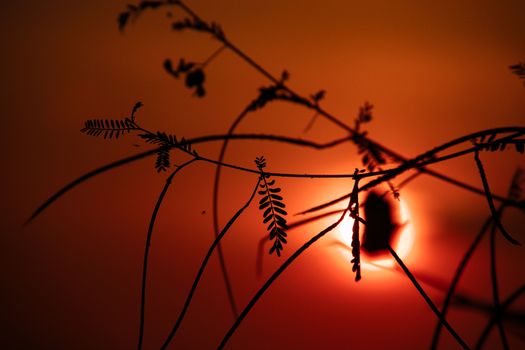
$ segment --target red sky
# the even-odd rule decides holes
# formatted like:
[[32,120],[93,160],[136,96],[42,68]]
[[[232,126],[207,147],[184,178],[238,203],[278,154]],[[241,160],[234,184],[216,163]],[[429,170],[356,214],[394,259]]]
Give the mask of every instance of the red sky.
[[[6,349],[133,349],[138,328],[140,272],[147,224],[166,175],[153,170],[153,157],[100,176],[70,192],[27,227],[21,227],[33,210],[60,187],[91,169],[147,148],[133,136],[111,142],[78,133],[87,118],[123,118],[138,99],[145,104],[137,117],[142,126],[187,137],[225,133],[233,119],[267,82],[231,52],[222,53],[207,69],[207,98],[199,99],[161,69],[165,58],[202,61],[219,46],[206,35],[171,33],[165,11],[147,12],[121,35],[115,18],[125,7],[126,1],[28,1],[3,4],[0,19],[2,87],[2,155],[1,304],[2,341]],[[525,87],[507,67],[525,59],[525,1],[402,2],[378,1],[188,1],[203,18],[218,21],[233,42],[276,76],[285,69],[291,73],[290,86],[305,95],[326,89],[323,107],[350,124],[365,100],[374,104],[374,119],[366,128],[372,138],[410,158],[458,136],[487,128],[525,125]],[[232,338],[230,349],[262,349],[423,348],[429,345],[436,320],[408,280],[396,272],[363,270],[363,280],[356,285],[347,256],[332,244],[339,236],[332,234],[304,254],[270,289]],[[160,211],[153,242],[146,328],[145,348],[157,348],[173,323],[202,258],[212,240],[211,195],[214,166],[199,164],[178,174]],[[484,199],[429,177],[422,177],[400,192],[411,212],[416,235],[414,249],[405,262],[417,273],[448,281],[464,251],[489,213]],[[329,151],[312,151],[290,146],[245,141],[232,144],[226,161],[252,168],[255,156],[265,155],[272,172],[350,173],[360,163],[353,146],[345,145]],[[232,321],[215,256],[172,348],[215,349]],[[266,257],[264,276],[255,276],[255,254],[258,241],[265,233],[258,210],[253,206],[234,226],[224,246],[238,303],[243,306],[284,258]],[[239,128],[239,132],[263,132],[326,141],[345,135],[342,131],[319,118],[310,132],[303,131],[313,113],[299,107],[277,104],[249,117]],[[350,180],[277,180],[286,198],[290,215],[350,191]],[[515,168],[525,166],[524,156],[511,151],[495,154],[481,154],[493,192],[505,194]],[[256,177],[225,170],[220,200],[222,226],[248,197]],[[523,283],[524,251],[498,239],[498,258],[502,298]],[[488,246],[486,239],[466,272],[460,289],[483,300],[490,301]],[[485,314],[456,310],[451,313],[452,322],[471,344],[487,320]],[[473,158],[469,156],[433,168],[481,187]],[[334,217],[290,233],[286,257]],[[524,243],[523,214],[509,208],[504,220],[510,231]],[[197,147],[202,154],[216,158],[219,143]],[[432,298],[440,305],[443,293],[426,285]],[[525,346],[512,332],[509,324],[510,345]],[[444,334],[442,348],[454,347],[450,337]]]

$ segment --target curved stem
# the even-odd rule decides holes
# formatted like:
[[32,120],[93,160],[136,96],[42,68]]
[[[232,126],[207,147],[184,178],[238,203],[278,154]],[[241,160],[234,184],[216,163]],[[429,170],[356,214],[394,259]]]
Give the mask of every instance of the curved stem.
[[[484,236],[487,229],[492,221],[492,217],[489,217],[485,222],[477,235],[464,255],[457,268],[453,277],[452,281],[449,286],[444,301],[441,311],[441,314],[445,319],[458,283],[470,259]],[[443,326],[442,322],[438,320],[433,336],[430,349],[433,350],[437,349],[441,332]]]
[[25,223],[24,225],[27,225],[52,204],[61,197],[68,192],[77,186],[95,176],[110,170],[155,154],[158,152],[159,148],[155,148],[157,149],[150,150],[136,154],[132,156],[128,157],[115,161],[86,173],[68,184],[59,190],[50,197],[35,210]]
[[[478,245],[492,222],[491,231],[491,241],[492,239],[492,235],[495,228],[493,221],[493,217],[489,216],[483,225],[478,234],[466,252],[457,268],[452,281],[448,289],[441,312],[444,318],[446,316],[453,294],[461,276],[467,264]],[[510,199],[517,199],[516,188],[519,188],[521,173],[520,169],[518,167],[513,177],[509,186],[507,198]],[[437,349],[437,347],[442,326],[440,322],[438,322],[432,339],[431,350]],[[507,205],[501,204],[497,211],[497,217],[500,219]],[[495,259],[493,264],[491,261],[491,265],[495,267]],[[491,260],[495,256],[491,255]],[[492,281],[497,280],[495,277]]]
[[496,225],[506,239],[510,242],[516,245],[520,245],[520,243],[511,236],[506,230],[503,226],[501,222],[494,204],[492,195],[484,169],[481,161],[479,157],[479,151],[476,149],[474,153],[475,159],[482,182],[488,204],[494,221]]
[[466,343],[452,327],[446,320],[435,305],[409,270],[402,260],[392,248],[393,247],[388,246],[388,250],[413,284],[426,302],[430,308],[449,332],[456,340],[458,344],[462,346],[465,349],[470,349]]
[[[385,172],[383,177],[378,178],[368,183],[363,189],[369,189],[381,183],[392,179],[410,169],[419,169],[428,174],[474,193],[486,196],[486,189],[480,189],[457,180],[424,167],[424,166],[440,162],[475,152],[478,148],[474,147],[438,158],[434,157],[435,153],[457,145],[473,138],[500,132],[515,132],[513,134],[494,141],[495,142],[509,141],[524,134],[525,128],[521,127],[507,127],[501,128],[489,129],[477,132],[455,139],[435,148],[428,152],[423,153],[410,160],[405,162],[396,168],[391,169]],[[328,202],[312,207],[297,214],[306,214],[320,210],[335,204],[350,197],[350,193],[346,194]],[[498,195],[491,194],[491,198],[497,200],[506,205],[516,207],[522,207],[523,204]],[[382,172],[373,173],[378,175]]]
[[[350,136],[358,135],[358,132],[327,111],[321,108],[318,104],[308,103],[309,99],[302,96],[278,79],[249,56],[231,42],[226,37],[215,35],[215,38],[221,42],[248,64],[268,79],[274,84],[278,84],[294,98],[288,100],[292,102],[303,101],[302,105],[313,110],[344,130],[350,133]],[[481,190],[462,182],[456,180],[447,176],[419,166],[418,170],[465,189],[480,194],[484,194]],[[404,162],[408,161],[405,157],[371,139],[364,135],[360,135],[361,138],[375,148],[398,161]],[[479,132],[463,136],[437,147],[427,154],[433,154],[455,145],[487,134],[483,132]],[[187,13],[199,21],[203,21],[194,11],[180,0],[172,0],[171,3],[179,6]],[[496,128],[491,130],[496,133],[505,132],[511,132],[519,129],[523,132],[525,128],[517,128],[512,127],[508,128]],[[497,197],[498,200],[502,200],[502,197]]]
[[250,311],[278,277],[305,251],[312,245],[326,234],[338,226],[343,219],[348,209],[343,212],[341,216],[337,221],[320,232],[304,244],[289,257],[272,275],[256,293],[248,303],[222,340],[218,348],[219,350],[224,348],[231,337],[235,332],[244,319]]
[[[157,148],[142,152],[131,156],[124,158],[118,160],[102,166],[88,172],[69,183],[55,193],[45,201],[33,212],[24,225],[27,225],[58,199],[82,183],[98,175],[119,167],[139,160],[156,154],[162,148]],[[188,140],[188,143],[193,144],[229,139],[242,140],[250,140],[254,139],[281,142],[298,146],[311,147],[315,149],[323,149],[336,146],[348,140],[348,138],[342,138],[322,144],[317,143],[307,140],[291,138],[285,136],[258,134],[239,134],[237,135],[211,135],[193,138]],[[146,129],[141,131],[149,132]]]
[[[156,154],[160,148],[157,148],[143,152],[116,161],[95,169],[85,174],[74,180],[55,193],[36,209],[24,225],[26,225],[32,221],[48,207],[65,194],[77,186],[95,176],[105,172],[152,155]],[[348,138],[337,139],[325,144],[318,144],[314,142],[304,140],[272,135],[250,134],[248,135],[212,135],[188,140],[189,143],[197,143],[217,140],[222,138],[235,139],[260,139],[269,140],[322,149],[339,145]],[[337,174],[331,175],[309,174],[296,174],[268,173],[272,176],[281,177],[325,178],[339,178],[348,177],[353,178],[353,174]],[[444,175],[426,169],[427,173],[475,193],[485,195],[484,191],[475,187],[468,185]],[[305,214],[323,209],[350,197],[350,193],[330,201],[303,211],[297,214]],[[492,194],[492,198],[498,200],[506,205],[521,208],[524,204],[514,200],[510,200],[500,196]],[[258,173],[258,171],[229,164],[222,163],[222,165],[239,170],[252,173]],[[366,174],[366,176],[374,176],[386,174],[395,169],[378,172],[371,172]],[[201,160],[216,164],[220,164],[219,162],[201,157]]]
[[177,173],[185,167],[197,160],[195,158],[188,161],[175,169],[168,177],[155,205],[149,224],[146,241],[143,265],[141,289],[140,321],[139,330],[138,343],[137,347],[139,350],[142,348],[145,320],[145,304],[146,296],[147,274],[148,261],[152,235],[154,226],[158,212],[169,187],[170,187],[172,180]]
[[259,179],[251,195],[248,200],[235,214],[228,222],[215,239],[205,256],[186,299],[183,307],[173,328],[164,342],[161,349],[166,349],[174,337],[181,324],[188,309],[199,282],[210,258],[215,249],[219,247],[221,241],[231,226],[249,205],[253,199],[257,190],[260,180]]
[[[492,317],[488,322],[486,326],[483,330],[474,348],[476,350],[481,349],[494,325],[496,324],[499,316],[495,313]],[[524,284],[512,293],[501,305],[501,312],[504,312],[506,309],[508,307],[524,293],[525,293],[525,284]]]
[[[220,179],[222,164],[224,160],[229,138],[224,138],[220,151],[216,167],[214,181],[212,199],[212,211],[214,234],[217,239],[219,232],[219,224],[218,219],[219,205],[218,196],[219,198]],[[222,247],[219,242],[217,250],[221,269],[228,297],[229,302],[234,318],[238,318],[238,313],[232,288],[223,254]],[[239,115],[230,127],[226,135],[231,137],[236,127],[248,113],[249,109],[245,108]]]
[[498,282],[497,277],[496,254],[496,229],[497,227],[495,223],[493,223],[491,228],[490,237],[490,255],[491,275],[492,293],[496,319],[501,341],[504,350],[508,350],[509,348],[508,340],[503,326],[502,315],[502,311],[499,294]]

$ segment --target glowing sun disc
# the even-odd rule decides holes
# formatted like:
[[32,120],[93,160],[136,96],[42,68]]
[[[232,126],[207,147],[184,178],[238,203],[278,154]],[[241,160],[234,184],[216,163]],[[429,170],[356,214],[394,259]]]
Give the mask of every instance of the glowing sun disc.
[[[415,234],[408,207],[404,201],[400,199],[399,204],[399,208],[400,224],[403,225],[397,239],[392,245],[392,247],[400,257],[402,259],[406,258],[410,252],[413,246]],[[363,253],[361,255],[361,266],[363,269],[374,270],[379,270],[383,268],[392,268],[395,263],[394,259],[391,257],[387,257],[375,258]],[[353,219],[349,217],[346,217],[339,226],[336,239],[348,248],[345,253],[351,256],[351,242]],[[361,235],[362,237],[363,230],[361,230]]]

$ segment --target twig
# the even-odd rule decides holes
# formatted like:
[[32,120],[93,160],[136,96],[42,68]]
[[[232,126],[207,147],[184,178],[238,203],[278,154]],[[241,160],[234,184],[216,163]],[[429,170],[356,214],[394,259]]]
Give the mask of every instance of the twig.
[[[119,167],[139,160],[156,154],[162,148],[159,147],[124,158],[118,160],[97,168],[85,174],[74,180],[59,190],[40,205],[23,225],[27,225],[58,199],[77,186],[93,177]],[[347,138],[339,139],[323,144],[320,144],[306,140],[290,138],[285,136],[258,134],[239,134],[237,135],[212,135],[193,138],[188,140],[189,143],[194,144],[228,139],[243,140],[251,140],[256,139],[280,142],[319,149],[323,149],[336,146],[347,140]]]
[[[228,48],[274,84],[280,84],[282,88],[293,97],[287,101],[308,101],[308,99],[300,95],[290,88],[283,82],[278,79],[231,42],[223,35],[220,36],[214,35],[216,39],[223,43]],[[330,113],[321,108],[318,104],[306,103],[302,103],[303,106],[313,110],[344,130],[350,133],[350,137],[359,134],[355,130]],[[419,166],[416,170],[421,171],[440,179],[475,193],[484,194],[481,190],[462,182],[456,180],[445,175]],[[400,162],[405,162],[408,160],[392,150],[365,136],[360,135],[363,139],[375,148]],[[434,154],[443,149],[448,148],[455,144],[471,140],[471,139],[483,135],[481,133],[467,135],[436,148],[432,152]],[[179,6],[191,16],[200,21],[204,22],[192,9],[181,1],[174,1],[173,3]],[[500,132],[510,132],[515,130],[515,128],[499,128]],[[499,200],[503,198],[494,196]],[[504,130],[511,129],[508,131]]]
[[[219,224],[218,220],[219,204],[218,198],[219,196],[219,188],[222,165],[225,155],[229,139],[228,137],[223,140],[218,159],[218,163],[216,166],[213,189],[212,200],[212,211],[214,234],[216,238],[219,233]],[[238,312],[235,301],[224,258],[221,244],[219,242],[218,249],[218,255],[223,278],[227,292],[229,303],[235,320],[238,316]],[[229,129],[226,136],[231,137],[236,127],[249,112],[249,108],[245,108],[238,116]]]
[[[481,228],[479,232],[467,250],[457,268],[447,292],[442,308],[441,312],[444,318],[445,317],[449,308],[455,290],[461,276],[468,262],[481,241],[490,225],[493,231],[495,227],[493,224],[493,220],[492,216],[489,216]],[[511,181],[508,191],[507,198],[513,200],[519,199],[521,170],[518,167]],[[439,321],[436,326],[431,345],[431,350],[437,349],[442,327],[442,325]],[[501,204],[497,211],[498,217],[501,217],[506,207],[505,204]]]
[[[132,156],[121,159],[93,170],[72,181],[54,194],[35,210],[35,211],[26,222],[26,225],[35,218],[55,201],[75,187],[93,177],[102,173],[149,156],[156,154],[160,148],[146,151]],[[323,144],[319,144],[304,140],[272,135],[252,134],[247,135],[213,135],[209,137],[198,137],[194,139],[189,139],[188,143],[199,143],[219,140],[224,138],[233,139],[241,139],[246,140],[251,138],[275,141],[322,149],[332,147],[341,144],[346,139],[339,139]],[[269,173],[271,176],[282,177],[324,178],[341,178],[348,177],[352,178],[354,174],[336,174],[332,175],[310,174],[295,174]],[[316,211],[332,205],[350,197],[350,192],[340,197],[312,208],[303,211],[297,214],[304,214]],[[506,205],[515,207],[522,208],[524,204],[513,200],[509,200],[504,197],[492,194],[492,198],[498,200]],[[467,188],[475,193],[485,194],[484,191],[457,181],[456,185],[460,187]],[[251,173],[258,173],[255,170],[236,166],[229,164],[221,163],[224,166]],[[393,170],[387,170],[380,172],[371,172],[362,175],[364,176],[374,176],[386,174]],[[203,158],[202,160],[216,164],[220,162]],[[406,167],[405,171],[411,169],[410,167]],[[484,132],[493,131],[492,129]],[[457,180],[450,179],[452,182]],[[417,167],[415,165],[411,168]]]
[[247,315],[266,291],[281,274],[306,250],[317,241],[340,224],[349,208],[347,208],[338,220],[320,232],[304,244],[289,257],[272,275],[256,293],[248,303],[222,340],[218,348],[219,350],[224,348],[231,337]]
[[387,246],[390,253],[403,270],[420,294],[428,304],[430,308],[438,318],[444,326],[461,346],[465,349],[470,349],[468,345],[465,342],[446,320],[435,305],[409,270],[408,268],[397,254],[392,248],[391,246]]
[[144,330],[145,308],[146,293],[148,260],[151,241],[154,226],[158,212],[169,187],[170,187],[172,180],[177,173],[184,168],[197,160],[197,157],[190,160],[177,167],[168,177],[155,205],[149,225],[146,240],[142,275],[141,294],[140,319],[138,343],[137,348],[140,350],[142,347]]
[[[290,88],[283,82],[270,73],[254,60],[230,41],[223,34],[211,33],[214,37],[242,59],[274,84],[279,84],[282,89],[292,96],[287,101],[296,102],[301,101],[301,105],[313,110],[344,130],[349,132],[350,136],[359,136],[371,146],[398,161],[407,163],[407,159],[392,150],[365,136],[360,134],[355,130],[330,113],[321,108],[319,104],[309,102],[309,99],[302,96]],[[481,190],[443,174],[418,166],[417,170],[428,174],[457,186],[478,194],[484,194]],[[179,0],[168,0],[161,5],[173,5],[178,6],[189,15],[200,22],[204,22],[199,15],[183,2]],[[460,143],[481,135],[470,134],[458,139]],[[449,148],[456,140],[442,146],[438,147],[432,151],[434,154],[439,151],[440,147]],[[502,198],[498,196],[493,196],[500,201]],[[499,128],[504,132],[503,130],[508,128]]]
[[[500,316],[496,314],[498,313],[494,313],[492,317],[488,322],[486,326],[483,330],[478,340],[475,345],[474,350],[480,350],[485,342],[493,326],[497,323],[497,318]],[[524,284],[512,293],[501,305],[501,313],[508,307],[524,293],[525,293],[525,284]]]
[[249,205],[253,199],[257,190],[260,180],[259,179],[251,195],[248,200],[234,215],[223,228],[210,247],[201,265],[186,299],[183,307],[173,328],[164,342],[161,348],[165,350],[174,337],[182,322],[191,302],[199,282],[210,258],[215,249],[219,247],[220,242],[226,234],[231,226]]
[[[514,134],[502,138],[496,141],[507,141],[525,134],[525,128],[521,127],[507,127],[505,128],[488,129],[467,135],[448,142],[429,151],[421,154],[409,161],[405,162],[398,167],[387,171],[384,178],[376,179],[375,182],[369,183],[367,189],[372,187],[382,182],[392,179],[401,174],[409,169],[415,168],[419,169],[423,166],[436,163],[465,155],[476,151],[477,147],[472,147],[466,150],[439,158],[433,157],[436,153],[470,140],[474,138],[496,133],[509,132],[514,132]],[[475,193],[486,196],[486,189],[479,189],[473,186],[466,184],[444,175],[434,172],[426,167],[424,172],[430,173],[435,177],[440,178],[461,188],[463,188]],[[338,198],[310,208],[297,214],[305,214],[317,211],[338,203],[350,197],[350,192]],[[515,207],[521,207],[524,205],[514,200],[509,200],[502,196],[491,194],[492,198],[497,200],[507,205]]]
[[497,214],[497,211],[493,203],[493,199],[483,166],[483,165],[479,157],[479,152],[477,148],[474,153],[474,157],[476,162],[485,193],[486,198],[494,221],[496,225],[506,239],[510,242],[516,245],[520,245],[520,243],[516,240],[506,231],[501,222]]
[[508,350],[509,348],[508,340],[503,326],[502,314],[502,310],[500,301],[498,283],[497,277],[496,254],[496,225],[494,221],[491,227],[490,238],[490,255],[491,277],[492,290],[493,300],[495,310],[495,314],[500,337],[504,350]]
[[[492,217],[489,217],[485,222],[473,241],[467,250],[459,264],[456,270],[452,280],[448,288],[441,311],[441,315],[445,318],[446,316],[458,283],[470,259],[484,236],[487,229],[492,221]],[[430,349],[433,350],[437,349],[441,332],[443,326],[442,321],[438,320],[433,336]]]

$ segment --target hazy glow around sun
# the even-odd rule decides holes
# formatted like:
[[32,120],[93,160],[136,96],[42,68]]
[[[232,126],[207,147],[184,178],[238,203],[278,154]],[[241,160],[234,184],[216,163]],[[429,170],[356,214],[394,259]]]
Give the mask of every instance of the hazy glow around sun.
[[[414,243],[415,233],[410,214],[407,204],[401,199],[399,202],[399,208],[400,224],[404,224],[393,247],[397,254],[403,259],[409,255]],[[340,241],[346,248],[339,250],[344,254],[350,264],[351,256],[351,243],[353,219],[349,217],[346,217],[339,226],[336,235],[336,240]],[[390,257],[373,258],[363,253],[361,255],[361,265],[363,269],[373,270],[388,269],[394,267],[394,259]],[[363,231],[361,229],[361,237]]]

